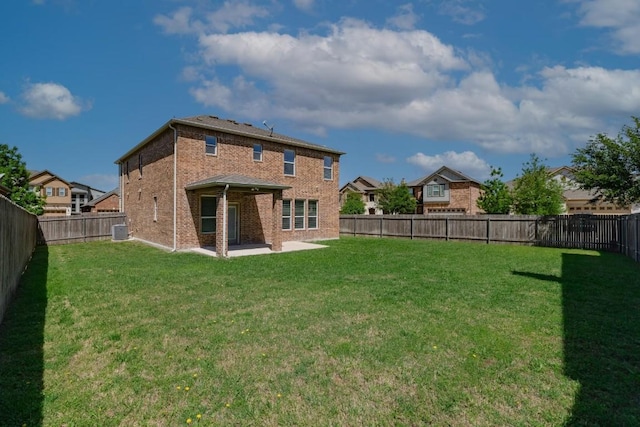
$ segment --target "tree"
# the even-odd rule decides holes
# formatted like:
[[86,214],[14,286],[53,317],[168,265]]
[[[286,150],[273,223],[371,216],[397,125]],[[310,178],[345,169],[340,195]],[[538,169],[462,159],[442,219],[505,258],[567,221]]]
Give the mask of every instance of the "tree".
[[340,213],[345,214],[363,214],[365,211],[365,204],[362,198],[362,194],[352,191],[347,191],[345,202],[341,208]]
[[18,151],[17,147],[10,147],[5,144],[0,144],[0,183],[9,189],[8,198],[18,205],[37,215],[41,215],[44,211],[45,200],[40,195],[29,189],[29,174],[23,161],[21,156]]
[[481,186],[482,192],[476,203],[478,207],[488,214],[507,214],[510,212],[513,201],[509,188],[502,180],[503,174],[501,168],[496,169],[492,167],[491,176],[492,178],[485,181]]
[[574,168],[575,179],[583,189],[595,191],[597,199],[603,199],[621,206],[626,206],[640,201],[640,118],[633,117],[633,127],[625,125],[615,139],[613,139],[602,133],[589,141],[585,148],[577,149],[572,161]]
[[376,191],[378,198],[377,206],[386,214],[411,214],[415,213],[417,201],[412,195],[404,180],[399,185],[395,185],[392,180],[388,179],[383,182],[382,187]]
[[530,160],[523,164],[522,175],[515,179],[514,187],[512,191],[514,211],[518,214],[541,215],[557,215],[562,213],[564,203],[562,186],[557,180],[550,178],[547,168],[535,154],[531,154]]

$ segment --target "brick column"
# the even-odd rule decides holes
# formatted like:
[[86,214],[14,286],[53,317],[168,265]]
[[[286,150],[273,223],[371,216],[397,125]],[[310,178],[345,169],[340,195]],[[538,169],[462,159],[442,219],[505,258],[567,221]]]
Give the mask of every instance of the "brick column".
[[277,190],[272,193],[272,233],[271,250],[275,252],[282,252],[282,190]]
[[223,197],[223,191],[220,191],[216,197],[217,202],[216,213],[216,234],[215,249],[217,257],[226,257],[225,249],[227,246],[224,241],[224,236],[226,235],[227,217],[227,213],[225,209]]

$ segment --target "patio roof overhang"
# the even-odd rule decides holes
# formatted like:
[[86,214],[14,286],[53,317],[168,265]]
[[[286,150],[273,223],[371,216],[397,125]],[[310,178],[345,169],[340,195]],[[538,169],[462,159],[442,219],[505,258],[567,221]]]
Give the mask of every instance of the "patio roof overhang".
[[292,187],[256,178],[244,176],[245,175],[229,174],[227,175],[219,175],[207,178],[206,179],[190,183],[185,186],[185,190],[193,190],[217,187],[224,187],[228,185],[230,189],[258,193],[270,193],[276,190],[284,190]]

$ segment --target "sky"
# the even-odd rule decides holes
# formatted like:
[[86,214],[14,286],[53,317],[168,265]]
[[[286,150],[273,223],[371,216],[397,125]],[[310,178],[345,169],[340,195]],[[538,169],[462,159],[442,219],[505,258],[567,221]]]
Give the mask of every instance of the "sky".
[[115,160],[171,119],[208,114],[261,126],[265,120],[276,132],[346,152],[340,163],[340,186],[360,176],[409,181],[428,175],[445,165],[483,182],[494,167],[502,169],[505,181],[517,177],[533,152],[549,167],[571,165],[571,154],[600,132],[614,136],[640,112],[640,0],[415,0],[410,2],[373,0],[189,0],[3,0],[0,4],[0,58],[0,143],[18,147],[29,170],[47,169],[66,180],[80,182],[108,192],[118,184]]

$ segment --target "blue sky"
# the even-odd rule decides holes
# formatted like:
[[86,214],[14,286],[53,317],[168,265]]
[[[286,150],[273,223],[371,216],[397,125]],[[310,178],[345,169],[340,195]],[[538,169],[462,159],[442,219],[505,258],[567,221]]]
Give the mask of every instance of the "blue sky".
[[2,0],[0,14],[4,17],[0,32],[0,143],[18,146],[29,169],[48,169],[69,181],[80,181],[108,191],[117,185],[117,168],[112,162],[173,117],[211,114],[260,125],[264,119],[280,133],[345,151],[341,164],[341,185],[358,176],[413,180],[446,165],[481,180],[487,179],[491,166],[502,167],[506,180],[515,177],[533,152],[551,166],[570,164],[571,154],[599,131],[615,135],[632,115],[640,115],[640,2],[636,0],[416,0],[407,3],[376,0],[244,0],[234,1],[126,0]]

